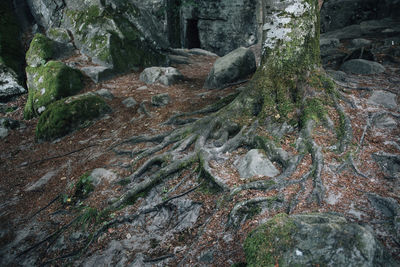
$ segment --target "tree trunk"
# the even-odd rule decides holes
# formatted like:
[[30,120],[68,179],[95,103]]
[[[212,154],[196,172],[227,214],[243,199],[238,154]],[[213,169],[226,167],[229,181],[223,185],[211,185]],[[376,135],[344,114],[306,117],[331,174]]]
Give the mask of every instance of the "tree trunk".
[[261,64],[253,78],[252,90],[251,95],[256,95],[262,107],[263,116],[272,116],[278,119],[292,119],[295,113],[296,103],[302,102],[306,94],[303,84],[307,76],[313,71],[320,66],[319,33],[319,11],[318,0],[289,0],[285,1],[277,0],[264,0],[263,5],[264,15],[263,32],[262,55]]

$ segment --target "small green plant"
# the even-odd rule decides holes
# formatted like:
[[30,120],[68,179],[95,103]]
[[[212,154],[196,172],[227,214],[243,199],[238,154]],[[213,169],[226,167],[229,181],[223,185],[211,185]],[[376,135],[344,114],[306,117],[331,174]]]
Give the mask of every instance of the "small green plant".
[[94,190],[94,186],[93,183],[92,178],[88,172],[81,176],[76,185],[75,190],[74,197],[81,199],[83,199],[87,198],[90,193]]

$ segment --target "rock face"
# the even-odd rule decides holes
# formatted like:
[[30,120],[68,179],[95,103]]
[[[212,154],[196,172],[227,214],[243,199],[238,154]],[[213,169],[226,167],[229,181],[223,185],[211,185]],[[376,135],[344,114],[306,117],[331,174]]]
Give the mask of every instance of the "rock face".
[[167,59],[160,51],[168,46],[159,33],[157,29],[161,28],[160,22],[156,21],[146,10],[131,2],[113,0],[105,1],[92,0],[83,2],[76,0],[51,1],[49,0],[29,0],[28,4],[37,22],[47,30],[48,35],[60,42],[64,42],[69,39],[62,31],[69,30],[73,38],[75,44],[82,53],[91,57],[93,62],[100,65],[111,69],[115,72],[126,72],[133,68],[141,66],[162,65],[167,64]]
[[322,32],[325,32],[339,29],[349,25],[358,24],[363,21],[368,20],[377,19],[389,16],[395,17],[400,14],[400,2],[396,0],[385,0],[381,1],[369,0],[328,0],[330,1],[325,1],[321,10],[321,28]]
[[176,69],[172,67],[162,68],[164,67],[153,67],[149,68],[146,68],[140,75],[140,80],[146,83],[147,84],[160,83],[169,86],[184,78],[182,74]]
[[381,73],[385,71],[385,67],[380,64],[376,62],[371,61],[362,59],[355,59],[347,61],[341,66],[341,68],[339,69],[348,73],[361,74],[367,75],[370,74],[376,74]]
[[227,0],[218,1],[208,0],[206,1],[196,1],[195,5],[183,7],[181,19],[183,23],[181,30],[183,47],[192,48],[202,48],[206,50],[211,51],[221,56],[225,55],[231,51],[241,46],[249,46],[257,43],[261,36],[258,34],[258,11],[260,8],[257,0],[239,0],[235,1]]
[[12,8],[12,4],[11,1],[1,1],[0,6],[0,101],[5,101],[14,96],[25,92],[25,89],[21,86],[21,82],[23,79],[23,70],[24,60],[23,51],[20,42],[20,37],[19,35],[20,31],[19,26]]
[[285,214],[278,215],[268,221],[249,234],[245,242],[244,247],[248,266],[273,266],[277,263],[281,266],[313,266],[315,265],[324,266],[399,266],[384,249],[369,229],[354,223],[348,223],[345,218],[335,214],[319,213],[314,214],[305,214],[289,216]]
[[373,158],[378,164],[381,168],[384,173],[385,177],[389,179],[400,179],[400,156],[396,154],[392,154],[383,152],[378,152],[380,153],[374,153],[372,156]]
[[88,125],[93,120],[112,110],[110,108],[101,97],[91,93],[89,93],[59,100],[53,103],[46,109],[40,117],[36,129],[36,138],[40,140],[50,140],[61,137],[77,129]]
[[59,99],[76,94],[83,88],[83,77],[80,71],[71,68],[63,63],[55,61],[50,61],[41,67],[27,67],[27,83],[29,90],[28,99],[24,111],[24,118],[29,119],[40,114],[44,111],[49,104]]
[[256,70],[256,63],[254,53],[249,49],[241,47],[233,51],[225,56],[220,58],[215,62],[213,67],[210,72],[205,82],[204,88],[209,89],[215,89],[223,87],[225,85],[245,78]]
[[242,158],[238,164],[238,170],[241,178],[250,178],[256,175],[264,176],[273,177],[279,174],[279,172],[275,166],[272,163],[262,152],[257,149],[252,149]]

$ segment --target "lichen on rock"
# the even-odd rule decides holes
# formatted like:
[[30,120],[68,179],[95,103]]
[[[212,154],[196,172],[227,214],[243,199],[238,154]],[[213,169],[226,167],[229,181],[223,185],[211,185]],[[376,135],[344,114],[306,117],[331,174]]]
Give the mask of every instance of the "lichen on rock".
[[37,67],[41,65],[44,65],[48,60],[52,59],[55,51],[55,46],[54,41],[48,38],[44,35],[40,33],[37,33],[31,41],[29,49],[26,54],[26,61],[28,66],[33,67]]
[[25,119],[29,119],[38,115],[44,111],[49,104],[59,99],[76,94],[83,88],[83,76],[80,71],[71,68],[61,62],[55,61],[50,61],[43,66],[35,67],[26,67],[27,77],[27,82],[29,90],[28,100],[25,106],[24,113]]

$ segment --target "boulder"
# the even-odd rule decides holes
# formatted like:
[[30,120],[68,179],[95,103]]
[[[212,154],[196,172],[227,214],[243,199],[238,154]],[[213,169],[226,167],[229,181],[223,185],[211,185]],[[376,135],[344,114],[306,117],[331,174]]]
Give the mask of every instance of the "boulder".
[[384,248],[374,236],[371,229],[354,223],[349,223],[346,218],[337,214],[325,213],[313,213],[311,214],[302,214],[289,216],[285,214],[279,214],[257,228],[249,234],[244,243],[244,249],[248,266],[360,266],[398,266],[398,264]]
[[339,69],[347,73],[360,74],[366,75],[371,74],[377,74],[381,73],[385,71],[385,67],[380,64],[376,62],[371,61],[362,59],[355,59],[347,61],[346,61]]
[[169,94],[165,93],[164,94],[160,94],[153,96],[152,95],[151,101],[152,105],[162,107],[160,106],[165,106],[169,104],[170,102],[170,98]]
[[122,1],[110,0],[105,3],[101,1],[87,1],[83,3],[72,0],[68,0],[65,2],[71,2],[64,11],[65,15],[65,19],[62,26],[69,29],[73,34],[75,43],[82,53],[91,57],[93,62],[99,65],[113,69],[116,72],[125,72],[138,67],[144,67],[156,65],[167,65],[167,57],[160,51],[168,46],[158,34],[160,32],[156,29],[162,27],[143,9],[139,6],[129,1]]
[[102,168],[97,168],[92,171],[90,175],[92,182],[92,183],[95,187],[104,182],[112,183],[113,182],[117,179],[117,175],[113,172],[109,170]]
[[265,155],[260,150],[256,149],[251,149],[237,164],[237,168],[239,172],[241,178],[250,178],[257,175],[262,176],[274,177],[280,173],[279,171]]
[[394,94],[389,92],[383,91],[377,90],[379,91],[373,91],[372,95],[368,98],[368,103],[374,105],[380,105],[384,107],[389,109],[393,109],[397,108],[397,95]]
[[390,116],[386,114],[382,114],[375,117],[374,116],[373,125],[376,127],[380,129],[392,129],[396,128],[398,124],[395,119],[394,119]]
[[95,119],[111,111],[111,109],[102,98],[92,93],[88,93],[59,100],[49,105],[40,117],[36,129],[36,139],[41,140],[52,140],[56,138],[62,137],[73,131],[87,126]]
[[98,95],[108,100],[112,100],[114,97],[114,96],[109,90],[102,88],[104,89],[101,89],[95,92]]
[[31,41],[29,49],[26,54],[26,61],[28,66],[33,67],[37,67],[43,65],[48,61],[53,58],[54,58],[55,50],[55,42],[48,38],[44,35],[40,33],[37,33]]
[[371,41],[366,39],[360,38],[355,38],[357,39],[353,39],[350,43],[350,46],[356,48],[366,47],[370,47],[372,43]]
[[17,74],[11,69],[0,63],[0,101],[5,101],[13,97],[14,96],[19,95],[26,92],[26,89],[20,85]]
[[385,178],[390,179],[399,179],[400,177],[400,155],[393,154],[384,152],[380,152],[372,154],[372,158],[376,161],[382,170],[385,176]]
[[256,62],[254,54],[251,50],[243,47],[241,47],[222,57],[216,60],[205,82],[204,88],[209,89],[217,89],[222,87],[228,84],[245,78],[256,70]]
[[79,69],[92,79],[93,82],[98,83],[102,81],[106,80],[110,78],[115,74],[113,70],[109,67],[99,66],[87,66]]
[[320,47],[321,51],[323,51],[327,49],[337,48],[340,44],[340,43],[339,39],[335,38],[320,38]]
[[9,134],[9,130],[13,130],[18,128],[19,126],[20,128],[20,122],[9,118],[0,118],[0,139],[4,139]]
[[135,107],[137,105],[137,101],[132,97],[129,97],[124,100],[122,102],[123,105],[128,108]]
[[160,83],[169,86],[176,83],[178,81],[183,79],[183,75],[176,69],[172,67],[162,68],[164,67],[152,67],[150,68],[146,68],[140,75],[140,80],[148,84]]
[[37,67],[26,67],[27,77],[27,83],[29,91],[28,99],[24,111],[24,118],[29,119],[40,114],[44,111],[49,104],[59,99],[76,94],[83,88],[83,76],[80,71],[71,68],[63,63],[56,61],[50,61],[44,65]]

